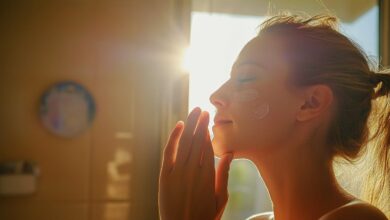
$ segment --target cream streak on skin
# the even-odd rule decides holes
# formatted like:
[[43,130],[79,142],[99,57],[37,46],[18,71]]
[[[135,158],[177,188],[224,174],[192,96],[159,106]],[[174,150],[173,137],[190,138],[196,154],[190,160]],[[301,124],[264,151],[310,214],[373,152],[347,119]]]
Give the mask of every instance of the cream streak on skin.
[[[248,102],[253,101],[259,98],[259,93],[257,90],[253,89],[248,89],[243,91],[235,92],[233,95],[233,99],[238,102]],[[262,103],[253,109],[253,114],[256,119],[262,119],[268,115],[269,111],[269,104],[267,103]]]
[[254,113],[255,117],[258,119],[262,119],[268,115],[269,111],[269,105],[268,103],[264,103],[260,105],[255,108]]

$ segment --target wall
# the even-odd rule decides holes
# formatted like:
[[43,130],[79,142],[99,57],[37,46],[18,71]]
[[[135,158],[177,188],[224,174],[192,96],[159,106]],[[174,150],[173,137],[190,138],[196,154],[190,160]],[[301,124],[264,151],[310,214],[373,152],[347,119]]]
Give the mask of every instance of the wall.
[[[0,3],[0,55],[0,100],[2,106],[0,112],[0,162],[27,159],[37,162],[41,172],[36,195],[20,197],[0,197],[0,219],[157,219],[157,187],[161,147],[168,129],[176,119],[183,116],[186,93],[174,105],[170,102],[179,82],[187,80],[178,68],[180,48],[187,43],[189,11],[185,1],[132,0],[126,1],[58,1],[54,3],[43,1],[12,1]],[[82,84],[92,93],[97,105],[96,117],[90,129],[76,138],[67,139],[58,137],[48,132],[40,122],[38,113],[39,97],[50,85],[63,80],[73,80]]]

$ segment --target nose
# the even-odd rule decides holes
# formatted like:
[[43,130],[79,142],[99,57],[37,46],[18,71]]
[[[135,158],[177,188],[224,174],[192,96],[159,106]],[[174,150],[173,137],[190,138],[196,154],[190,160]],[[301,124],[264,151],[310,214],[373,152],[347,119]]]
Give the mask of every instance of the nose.
[[212,93],[209,99],[212,104],[217,108],[222,108],[227,106],[227,102],[222,93],[222,87]]

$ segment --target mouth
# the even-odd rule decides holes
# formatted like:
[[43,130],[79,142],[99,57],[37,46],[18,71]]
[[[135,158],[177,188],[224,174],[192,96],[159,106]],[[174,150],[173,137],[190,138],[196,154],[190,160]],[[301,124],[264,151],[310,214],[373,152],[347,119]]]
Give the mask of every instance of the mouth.
[[214,126],[219,126],[231,124],[233,123],[233,121],[228,119],[224,119],[216,117],[214,120]]

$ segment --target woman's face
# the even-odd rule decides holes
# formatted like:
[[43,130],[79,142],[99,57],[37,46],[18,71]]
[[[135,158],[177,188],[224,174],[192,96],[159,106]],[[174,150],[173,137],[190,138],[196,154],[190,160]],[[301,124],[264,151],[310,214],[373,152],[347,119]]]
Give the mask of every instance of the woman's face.
[[279,38],[270,34],[263,34],[250,41],[242,50],[232,68],[230,79],[223,84],[220,88],[211,95],[210,100],[217,110],[213,128],[214,137],[212,141],[215,154],[219,156],[227,152],[234,152],[235,158],[243,157],[248,158],[253,152],[258,151],[264,152],[281,147],[288,141],[293,131],[295,123],[295,113],[298,107],[298,99],[294,91],[287,81],[287,77],[290,69],[289,65],[284,54],[283,41]]

